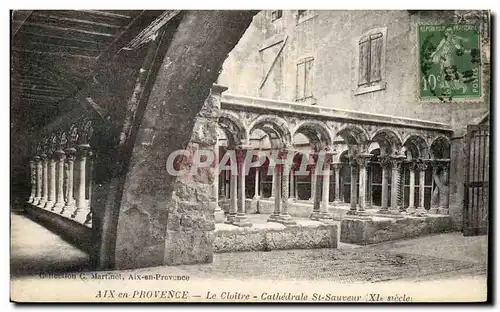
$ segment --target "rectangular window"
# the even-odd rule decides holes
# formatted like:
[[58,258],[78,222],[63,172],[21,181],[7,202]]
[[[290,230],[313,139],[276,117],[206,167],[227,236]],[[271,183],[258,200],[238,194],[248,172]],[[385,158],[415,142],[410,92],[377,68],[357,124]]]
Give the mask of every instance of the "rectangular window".
[[281,18],[282,16],[283,11],[281,10],[275,10],[271,12],[271,20],[274,21],[275,21]]
[[301,60],[297,65],[296,90],[296,100],[298,101],[307,99],[313,97],[313,91],[312,93],[313,85],[313,62],[315,60],[311,57]]
[[382,79],[381,68],[382,62],[383,37],[382,33],[376,33],[362,38],[359,42],[359,73],[358,86],[362,86],[367,85],[381,81]]

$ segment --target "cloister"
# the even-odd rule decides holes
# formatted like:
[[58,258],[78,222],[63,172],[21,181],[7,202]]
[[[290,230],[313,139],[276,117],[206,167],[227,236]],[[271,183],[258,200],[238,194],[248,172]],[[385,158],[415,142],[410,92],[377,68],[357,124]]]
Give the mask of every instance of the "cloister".
[[[214,85],[201,113],[213,108],[217,126],[217,142],[214,146],[219,162],[227,150],[237,150],[238,173],[231,173],[231,168],[214,175],[212,200],[215,223],[227,223],[244,227],[252,225],[248,218],[248,213],[270,213],[268,221],[294,225],[294,216],[302,214],[297,207],[304,206],[306,215],[315,220],[332,220],[331,207],[346,210],[346,215],[389,214],[448,214],[448,174],[450,159],[450,130],[447,125],[419,120],[318,107],[312,107],[294,103],[224,94],[225,87]],[[51,130],[33,145],[30,167],[31,177],[31,194],[27,200],[31,205],[59,214],[91,229],[92,221],[93,160],[100,156],[92,149],[93,135],[93,123],[84,116],[76,121]],[[246,175],[242,155],[249,151],[259,152],[274,151],[293,155],[293,165],[277,165],[269,172],[270,161],[266,159],[260,167],[250,169]],[[300,165],[306,166],[308,175],[301,174]],[[195,128],[204,129],[203,121],[197,121]],[[317,166],[318,157],[322,157],[321,168]]]

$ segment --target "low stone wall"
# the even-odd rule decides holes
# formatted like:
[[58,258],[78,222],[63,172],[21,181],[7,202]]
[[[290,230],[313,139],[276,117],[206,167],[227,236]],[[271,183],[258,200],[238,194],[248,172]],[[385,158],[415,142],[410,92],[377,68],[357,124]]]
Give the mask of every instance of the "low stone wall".
[[383,217],[377,216],[355,217],[347,216],[341,221],[340,240],[341,242],[365,245],[394,240],[416,237],[429,234],[441,233],[454,231],[453,222],[451,216],[445,215],[428,215],[424,217],[405,216]]
[[337,224],[329,224],[316,221],[302,220],[298,220],[296,226],[285,226],[281,224],[272,222],[264,224],[255,224],[251,227],[238,227],[226,224],[217,224],[216,226],[213,250],[219,253],[226,252],[249,251],[263,251],[293,249],[332,248],[337,248],[338,238]]

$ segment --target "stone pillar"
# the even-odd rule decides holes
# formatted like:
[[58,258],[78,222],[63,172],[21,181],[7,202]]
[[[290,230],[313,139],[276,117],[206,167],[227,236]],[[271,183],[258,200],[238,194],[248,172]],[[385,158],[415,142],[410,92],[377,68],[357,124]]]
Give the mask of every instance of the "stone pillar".
[[439,188],[440,188],[439,193],[440,198],[438,212],[440,214],[449,214],[449,162],[447,162],[443,161],[441,165],[440,183]]
[[347,213],[347,214],[352,215],[356,215],[358,214],[357,207],[357,183],[358,179],[357,168],[358,164],[357,163],[356,156],[351,154],[350,159],[351,176],[350,187],[350,209]]
[[318,170],[317,164],[318,160],[318,154],[312,156],[314,163],[311,167],[311,197],[309,200],[313,202],[313,210],[310,216],[310,219],[317,220],[321,211],[321,193],[322,189],[320,181],[317,180]]
[[224,223],[224,212],[219,205],[218,197],[219,193],[219,174],[220,176],[219,167],[219,146],[216,144],[214,147],[214,160],[213,175],[214,179],[213,180],[213,186],[212,190],[214,214],[215,223]]
[[78,157],[78,174],[77,189],[76,208],[70,217],[84,224],[88,213],[88,207],[86,201],[86,164],[88,152],[90,146],[86,144],[82,144],[77,147]]
[[333,216],[329,212],[329,201],[330,179],[330,170],[332,154],[327,153],[325,157],[325,161],[324,166],[322,173],[323,174],[322,181],[322,200],[319,214],[317,219],[326,220],[332,220]]
[[295,181],[295,171],[292,167],[290,170],[290,175],[289,182],[290,186],[289,191],[290,196],[289,197],[289,202],[295,202],[296,200]]
[[276,188],[276,183],[277,179],[276,172],[276,168],[274,168],[272,177],[272,181],[271,196],[270,195],[269,199],[272,200],[275,198]]
[[392,213],[399,213],[399,206],[398,208],[399,201],[400,189],[399,191],[401,181],[400,170],[403,158],[404,157],[397,156],[393,156],[392,159],[392,172],[391,195],[391,205],[390,209]]
[[86,225],[91,225],[92,223],[92,207],[91,207],[93,187],[93,166],[94,156],[95,156],[91,150],[89,150],[87,158],[88,169],[87,170],[88,177],[86,182],[88,183],[87,193],[88,197],[86,199],[86,204],[88,211],[84,223]]
[[237,187],[237,172],[232,172],[232,169],[231,171],[227,171],[230,175],[230,182],[229,193],[230,202],[228,215],[226,220],[225,223],[231,224],[234,222],[237,212],[237,198],[238,194]]
[[335,178],[335,194],[334,205],[339,205],[342,201],[341,202],[340,192],[341,188],[340,181],[340,172],[342,167],[342,163],[333,163],[334,174]]
[[250,222],[246,213],[246,209],[245,204],[246,206],[245,183],[246,178],[245,171],[245,163],[246,149],[237,149],[236,153],[238,173],[237,177],[238,181],[237,186],[238,190],[237,193],[238,197],[237,208],[238,208],[237,213],[234,219],[233,225],[243,227],[251,227],[252,223]]
[[433,214],[437,214],[438,213],[439,205],[439,197],[441,192],[438,185],[438,178],[439,168],[440,164],[436,161],[433,161],[431,165],[432,165],[432,178],[434,182],[435,186],[431,194],[431,199],[429,213]]
[[282,191],[281,205],[282,205],[277,222],[281,223],[285,225],[290,226],[296,225],[296,221],[291,217],[288,211],[289,197],[290,177],[290,173],[293,172],[288,165],[280,165],[281,177],[281,193]]
[[281,195],[282,195],[280,189],[281,191],[281,177],[282,173],[279,166],[278,165],[274,167],[273,172],[273,190],[275,195],[274,199],[274,203],[275,203],[273,212],[270,216],[267,221],[270,222],[278,222],[280,218],[281,208],[282,204]]
[[28,203],[32,203],[34,200],[36,192],[36,165],[35,160],[31,160],[29,161],[30,171],[30,176],[31,190],[29,198],[27,201]]
[[255,200],[259,200],[260,198],[259,188],[260,184],[260,168],[255,168],[255,172],[254,195],[253,199]]
[[54,207],[56,199],[56,182],[57,178],[56,173],[56,161],[57,155],[54,153],[52,153],[48,155],[48,190],[47,201],[45,204],[44,208],[53,211],[55,210]]
[[40,199],[38,207],[43,208],[44,208],[47,202],[48,198],[48,158],[46,154],[42,154],[41,156],[42,160],[42,192],[41,199]]
[[389,158],[390,157],[382,157],[380,158],[380,162],[382,169],[382,180],[381,201],[381,208],[379,212],[383,213],[388,212],[388,195],[389,175],[389,171],[392,165],[392,163]]
[[426,213],[427,211],[424,204],[425,202],[425,174],[428,166],[426,162],[424,161],[425,162],[421,162],[417,163],[417,169],[419,173],[419,193],[420,191],[419,200],[419,205],[416,211],[418,213]]
[[409,200],[409,205],[407,209],[407,213],[414,214],[416,211],[414,200],[415,198],[415,181],[416,177],[415,172],[415,164],[411,162],[409,172],[410,178],[409,176],[410,181]]
[[56,202],[53,209],[59,212],[59,213],[63,213],[65,204],[64,197],[64,166],[65,154],[63,150],[59,150],[55,152],[56,158],[57,163],[55,165],[57,166],[56,187]]
[[315,163],[312,167],[311,165],[311,179],[310,186],[311,194],[309,200],[310,201],[314,203],[315,201],[316,195],[317,195],[315,191],[316,190],[317,178],[316,170],[316,166]]
[[366,192],[367,174],[366,172],[368,164],[372,156],[371,154],[361,154],[357,156],[356,160],[359,167],[359,212],[364,212],[366,209]]
[[36,156],[34,157],[36,169],[36,191],[35,196],[32,203],[34,205],[39,205],[40,201],[42,197],[42,187],[43,179],[42,174],[43,176],[43,171],[41,158],[40,156]]
[[65,150],[66,155],[66,161],[68,166],[67,175],[67,186],[66,184],[67,193],[66,204],[61,212],[61,214],[70,216],[75,209],[74,188],[74,165],[76,149],[74,148],[69,148]]

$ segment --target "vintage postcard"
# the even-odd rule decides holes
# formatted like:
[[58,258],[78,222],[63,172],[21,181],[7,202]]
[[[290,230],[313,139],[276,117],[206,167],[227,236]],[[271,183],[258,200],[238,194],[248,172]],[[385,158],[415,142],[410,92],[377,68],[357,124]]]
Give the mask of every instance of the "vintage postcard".
[[284,302],[345,303],[487,302],[489,298],[488,242],[490,178],[491,32],[490,10],[165,10],[11,10],[11,104],[10,297],[13,302]]

